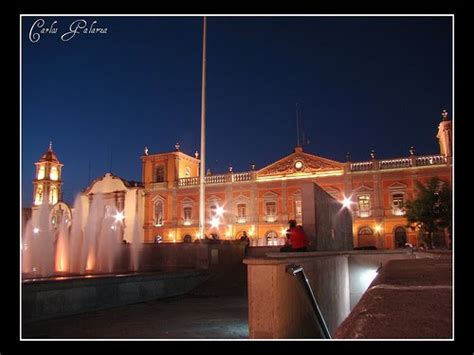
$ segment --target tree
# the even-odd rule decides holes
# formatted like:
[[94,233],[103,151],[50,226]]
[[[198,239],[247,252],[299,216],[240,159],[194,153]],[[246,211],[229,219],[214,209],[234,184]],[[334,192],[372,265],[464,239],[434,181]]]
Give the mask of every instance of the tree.
[[411,226],[419,227],[423,240],[431,250],[433,239],[433,233],[440,229],[447,228],[450,232],[452,225],[452,192],[447,183],[434,176],[425,185],[415,180],[416,198],[406,202],[404,207],[406,217]]

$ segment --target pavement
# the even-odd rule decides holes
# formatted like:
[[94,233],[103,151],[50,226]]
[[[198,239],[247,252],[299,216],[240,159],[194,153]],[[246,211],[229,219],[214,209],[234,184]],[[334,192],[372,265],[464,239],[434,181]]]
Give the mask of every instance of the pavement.
[[216,274],[203,284],[187,295],[123,306],[54,319],[34,322],[23,324],[23,330],[22,337],[36,339],[40,338],[53,339],[247,339],[249,334],[248,327],[247,283],[246,265],[240,264],[231,269]]

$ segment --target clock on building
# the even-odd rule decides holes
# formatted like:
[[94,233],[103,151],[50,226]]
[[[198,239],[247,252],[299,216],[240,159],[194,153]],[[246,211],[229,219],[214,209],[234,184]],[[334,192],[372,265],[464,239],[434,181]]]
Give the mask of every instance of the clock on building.
[[299,160],[295,162],[294,165],[295,169],[298,171],[302,170],[303,166],[304,166],[302,161],[299,161]]

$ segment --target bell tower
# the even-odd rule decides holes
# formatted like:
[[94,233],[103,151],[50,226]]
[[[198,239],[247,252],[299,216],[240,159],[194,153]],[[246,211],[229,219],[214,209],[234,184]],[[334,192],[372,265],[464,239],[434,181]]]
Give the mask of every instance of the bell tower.
[[440,149],[440,154],[448,158],[452,158],[452,122],[448,115],[448,111],[444,110],[442,112],[442,120],[439,125],[438,130],[437,137],[439,141]]
[[33,206],[39,206],[47,202],[51,206],[62,200],[62,193],[61,188],[62,184],[61,179],[61,171],[63,164],[60,163],[52,149],[52,142],[50,142],[48,149],[41,157],[38,162],[35,163],[36,169],[35,179],[33,181],[34,188],[33,189]]

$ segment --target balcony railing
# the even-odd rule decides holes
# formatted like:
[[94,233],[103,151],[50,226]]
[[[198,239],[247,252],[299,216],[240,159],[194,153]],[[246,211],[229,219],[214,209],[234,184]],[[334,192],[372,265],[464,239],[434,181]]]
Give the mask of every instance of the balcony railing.
[[379,160],[360,162],[356,162],[350,163],[350,171],[367,171],[376,168],[374,162],[378,162],[378,168],[383,170],[392,169],[407,168],[416,166],[420,166],[441,165],[447,164],[447,158],[441,155],[432,155],[428,156],[421,156],[409,158],[399,158],[393,159]]
[[434,155],[432,156],[427,156],[417,157],[416,160],[416,165],[418,166],[437,165],[446,164],[447,162],[447,158],[441,155]]
[[[375,161],[354,162],[350,163],[350,171],[367,171],[376,168],[374,162],[378,162],[378,167],[383,170],[392,169],[407,168],[415,166],[419,166],[442,165],[447,163],[446,157],[439,155],[432,155],[428,156],[421,156],[413,158],[400,158]],[[205,185],[218,184],[223,184],[231,182],[243,182],[252,181],[256,179],[255,171],[250,171],[246,172],[205,176]],[[199,185],[200,181],[199,177],[180,178],[177,183],[179,187],[195,186]]]
[[399,158],[401,159],[397,159],[381,160],[379,163],[379,168],[382,169],[390,169],[403,168],[407,168],[411,166],[411,162],[410,158]]
[[371,170],[373,166],[373,164],[371,161],[367,161],[365,162],[359,162],[351,163],[350,167],[351,169],[351,171],[358,171]]
[[[244,172],[240,173],[225,174],[205,176],[205,185],[214,184],[222,184],[230,182],[243,182],[255,180],[255,175],[250,172]],[[200,181],[199,177],[191,177],[187,178],[182,178],[178,180],[178,186],[182,187],[191,186],[195,186],[199,185]]]

